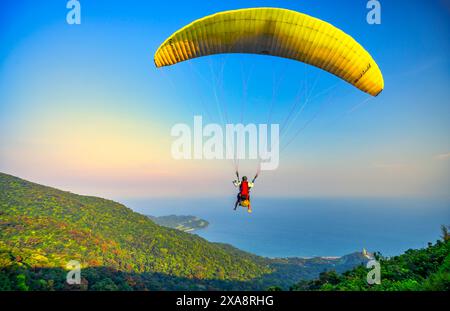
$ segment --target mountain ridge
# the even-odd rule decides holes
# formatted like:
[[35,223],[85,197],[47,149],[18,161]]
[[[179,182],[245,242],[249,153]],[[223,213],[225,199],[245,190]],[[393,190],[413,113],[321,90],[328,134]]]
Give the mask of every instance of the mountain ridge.
[[[271,259],[251,254],[224,243],[212,243],[198,236],[157,225],[146,216],[135,212],[123,205],[111,200],[90,196],[84,196],[34,183],[0,172],[0,265],[5,283],[4,287],[18,288],[24,278],[28,288],[65,289],[63,273],[66,263],[71,260],[79,261],[90,289],[114,288],[123,289],[263,289],[272,284],[285,288],[301,279],[311,279],[331,266],[343,271],[353,267],[356,262],[349,264],[336,260],[315,258],[311,259]],[[41,274],[43,270],[55,272],[49,276]],[[105,279],[109,279],[108,284],[103,284]]]

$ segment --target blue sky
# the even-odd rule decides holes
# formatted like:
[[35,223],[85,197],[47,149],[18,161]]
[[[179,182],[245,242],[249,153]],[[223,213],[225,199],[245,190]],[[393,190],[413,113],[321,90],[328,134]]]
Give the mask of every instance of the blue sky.
[[[226,107],[230,122],[239,121],[245,101],[244,122],[266,122],[272,99],[275,107],[270,121],[283,123],[299,88],[306,85],[313,96],[333,87],[308,105],[288,132],[288,137],[296,137],[283,152],[279,169],[261,176],[260,192],[269,195],[300,196],[447,196],[450,183],[449,29],[450,10],[445,1],[382,1],[382,25],[369,25],[366,21],[366,1],[166,1],[82,1],[82,25],[66,24],[65,1],[7,1],[0,14],[0,171],[78,192],[114,197],[200,195],[206,185],[216,184],[211,195],[226,195],[234,190],[227,188],[233,174],[231,165],[213,162],[174,162],[170,157],[170,128],[176,122],[192,122],[192,114],[201,114],[208,121],[218,121],[220,117],[214,98],[213,78],[223,77],[223,86],[217,88],[221,106]],[[299,11],[327,21],[351,35],[369,51],[383,71],[386,90],[375,100],[329,74],[297,62],[273,57],[249,55],[213,56],[158,70],[153,65],[153,54],[161,42],[177,29],[198,18],[223,10],[260,6],[281,7]],[[252,174],[256,163],[243,163],[243,173]],[[247,96],[243,95],[242,84],[248,78]],[[223,76],[218,71],[225,63]]]

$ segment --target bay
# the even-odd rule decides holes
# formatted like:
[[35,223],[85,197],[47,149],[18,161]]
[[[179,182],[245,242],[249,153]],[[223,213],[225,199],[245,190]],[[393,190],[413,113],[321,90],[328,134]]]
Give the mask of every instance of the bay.
[[207,220],[210,224],[207,228],[199,230],[194,233],[210,241],[226,243],[255,254],[268,257],[302,257],[325,256],[342,256],[365,248],[370,251],[378,251],[387,256],[398,255],[410,248],[421,248],[426,246],[428,242],[434,242],[440,237],[440,224],[450,224],[450,202],[446,201],[423,199],[347,199],[343,198],[323,199],[294,199],[258,198],[252,199],[253,213],[249,214],[243,208],[233,211],[233,198],[171,199],[125,199],[120,201],[137,212],[148,215],[159,216],[174,214],[179,215],[193,215]]

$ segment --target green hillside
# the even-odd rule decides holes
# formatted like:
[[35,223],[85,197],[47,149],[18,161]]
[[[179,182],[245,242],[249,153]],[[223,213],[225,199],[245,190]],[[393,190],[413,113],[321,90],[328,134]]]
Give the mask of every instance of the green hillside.
[[[0,290],[62,290],[66,289],[99,290],[159,290],[190,289],[194,290],[215,289],[235,290],[264,289],[270,286],[279,286],[286,289],[299,280],[315,278],[323,271],[332,268],[342,272],[364,262],[364,258],[358,253],[335,259],[313,258],[268,259],[247,253],[225,244],[211,243],[195,235],[157,225],[146,216],[134,212],[119,203],[99,198],[79,195],[36,184],[8,175],[0,173]],[[82,266],[82,285],[66,285],[66,264],[71,260],[78,260]]]
[[419,291],[423,290],[434,291],[450,291],[450,237],[448,234],[447,228],[443,225],[443,240],[438,240],[435,244],[429,243],[427,248],[415,250],[411,249],[401,255],[390,258],[385,258],[378,254],[375,256],[380,265],[381,284],[368,285],[366,279],[369,270],[362,266],[350,270],[340,275],[333,271],[321,273],[318,279],[307,281],[302,281],[293,286],[291,290],[317,290],[350,291],[401,291],[410,290]]
[[[134,212],[122,205],[112,201],[99,198],[78,195],[35,184],[4,174],[0,174],[0,266],[9,270],[60,269],[70,260],[78,260],[84,268],[101,268],[106,267],[110,270],[119,270],[125,273],[155,273],[190,279],[206,279],[244,281],[255,278],[272,271],[266,264],[254,261],[254,256],[237,250],[232,254],[220,245],[210,243],[195,235],[183,233],[176,230],[158,226],[147,217]],[[52,280],[43,275],[38,281],[44,288],[50,287],[58,280]],[[164,284],[153,284],[149,287],[163,287]],[[28,277],[35,277],[28,272]]]

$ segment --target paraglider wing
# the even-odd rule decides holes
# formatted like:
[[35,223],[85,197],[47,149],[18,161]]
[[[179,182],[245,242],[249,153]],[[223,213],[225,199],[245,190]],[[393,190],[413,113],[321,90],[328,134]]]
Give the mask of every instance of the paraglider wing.
[[154,57],[154,62],[157,67],[167,66],[198,57],[216,54],[229,53],[239,53],[262,54],[287,58],[303,62],[320,68],[335,75],[367,93],[376,96],[383,90],[384,84],[382,74],[377,64],[366,50],[351,37],[331,24],[305,14],[285,9],[273,8],[250,8],[217,13],[197,20],[175,32],[159,47]]

